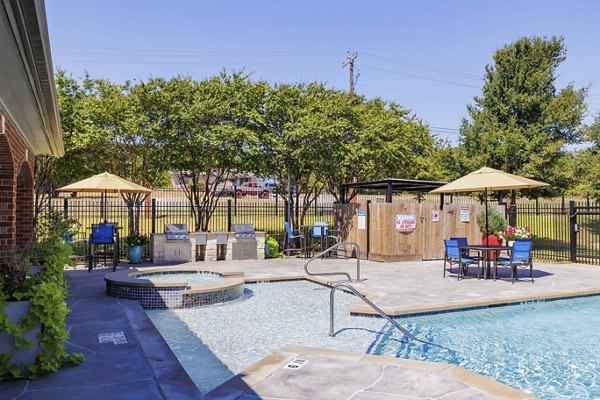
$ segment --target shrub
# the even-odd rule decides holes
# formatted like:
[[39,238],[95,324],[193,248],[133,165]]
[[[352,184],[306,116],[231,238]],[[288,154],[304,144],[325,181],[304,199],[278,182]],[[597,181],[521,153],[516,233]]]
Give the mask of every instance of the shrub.
[[280,252],[279,248],[279,244],[276,239],[272,237],[267,235],[266,238],[266,244],[268,244],[270,251],[269,256],[273,258],[284,258],[285,256],[283,252]]
[[[487,207],[488,213],[488,229],[487,234],[497,234],[505,228],[507,224],[505,217],[495,208],[488,205]],[[485,234],[486,221],[486,217],[485,210],[478,212],[476,217],[477,225],[478,223],[481,232]]]
[[146,235],[138,234],[135,234],[127,236],[126,240],[126,244],[129,246],[143,246],[147,244],[148,242],[148,238]]

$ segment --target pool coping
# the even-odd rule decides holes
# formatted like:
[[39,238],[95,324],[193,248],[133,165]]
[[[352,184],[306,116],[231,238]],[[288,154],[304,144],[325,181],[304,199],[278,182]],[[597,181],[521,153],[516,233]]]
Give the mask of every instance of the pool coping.
[[[391,317],[410,317],[445,313],[504,306],[516,305],[529,302],[542,301],[548,301],[600,295],[600,288],[575,291],[561,291],[544,293],[537,295],[532,295],[512,297],[510,299],[500,298],[485,300],[476,300],[472,299],[463,301],[448,302],[437,305],[414,306],[408,307],[398,307],[380,306],[381,310]],[[245,279],[246,284],[305,280],[311,282],[330,287],[341,281],[333,281],[316,276],[300,275],[275,275],[277,276],[254,277]],[[346,309],[351,315],[380,317],[378,313],[359,299],[358,301]],[[367,289],[362,288],[358,291],[376,304],[383,296]],[[348,290],[340,286],[339,290],[353,294]]]
[[[294,392],[295,386],[310,383],[302,380],[311,380],[311,373],[302,379],[302,369],[295,369],[293,379],[290,375],[288,365],[298,358],[308,359],[312,356],[324,357],[341,364],[348,360],[357,362],[362,366],[373,365],[394,366],[410,370],[416,370],[440,376],[444,379],[456,381],[465,385],[472,390],[481,392],[498,399],[529,400],[538,398],[494,380],[470,371],[462,367],[451,364],[395,358],[386,356],[376,356],[330,349],[289,344],[270,354],[205,395],[206,399],[232,399],[243,398],[247,394],[261,398],[272,398],[273,394],[268,390],[282,390],[277,381],[285,380],[285,390]],[[395,396],[412,393],[401,393],[391,392]]]

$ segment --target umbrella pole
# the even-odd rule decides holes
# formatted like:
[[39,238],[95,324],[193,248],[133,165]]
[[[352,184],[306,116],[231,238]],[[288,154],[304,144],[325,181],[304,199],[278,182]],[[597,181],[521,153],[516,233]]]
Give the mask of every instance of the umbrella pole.
[[104,201],[103,199],[104,205],[104,223],[107,223],[107,192],[105,188],[104,195]]
[[485,213],[486,221],[485,232],[486,242],[486,246],[489,246],[489,232],[488,213],[488,191],[486,187],[485,192]]

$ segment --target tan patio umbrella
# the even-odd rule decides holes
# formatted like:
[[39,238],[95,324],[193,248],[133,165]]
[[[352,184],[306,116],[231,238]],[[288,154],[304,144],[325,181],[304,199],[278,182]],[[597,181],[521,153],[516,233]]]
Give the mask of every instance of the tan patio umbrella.
[[460,178],[445,185],[431,191],[431,193],[455,193],[485,191],[486,229],[486,237],[487,239],[488,226],[487,195],[487,191],[509,190],[544,187],[550,184],[537,181],[491,168],[487,167],[483,167]]
[[[150,193],[152,190],[135,183],[131,182],[116,175],[105,172],[85,179],[57,189],[58,191],[71,192],[98,192],[104,194],[103,203],[106,201],[106,193]],[[104,216],[106,220],[106,209],[105,204],[103,204]]]

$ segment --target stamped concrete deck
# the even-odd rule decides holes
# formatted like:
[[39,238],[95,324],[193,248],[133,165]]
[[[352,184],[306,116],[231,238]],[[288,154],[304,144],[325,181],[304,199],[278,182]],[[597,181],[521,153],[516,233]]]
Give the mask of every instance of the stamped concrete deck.
[[[352,284],[360,291],[366,295],[388,314],[397,316],[498,304],[590,294],[600,294],[600,267],[582,264],[535,262],[534,267],[534,284],[528,279],[529,270],[519,269],[519,280],[513,284],[509,278],[510,271],[506,268],[498,270],[499,279],[477,279],[474,267],[472,267],[470,276],[458,281],[455,275],[447,275],[443,279],[443,261],[427,261],[386,263],[361,261],[360,281]],[[195,263],[216,271],[244,271],[246,281],[265,281],[306,277],[303,268],[305,261],[296,257],[283,260],[276,259],[253,261]],[[356,275],[356,260],[324,259],[309,263],[309,271],[313,273],[339,271],[349,273],[354,279]],[[357,313],[374,314],[373,310],[360,300],[348,310]],[[319,277],[315,276],[310,279],[323,283],[334,282],[337,276]],[[340,275],[338,279],[343,280],[344,276]]]
[[[81,366],[63,368],[58,372],[33,381],[0,382],[0,399],[195,399],[203,398],[141,308],[134,302],[114,299],[105,295],[104,276],[113,270],[99,269],[89,274],[84,270],[67,271],[73,297],[69,302],[72,312],[68,319],[70,334],[69,350],[83,352],[87,358]],[[524,394],[455,366],[352,354],[330,350],[299,347],[291,345],[274,353],[211,392],[207,397],[218,399],[360,399],[416,399],[439,398],[450,399],[529,398]],[[507,271],[503,273],[504,280],[480,280],[469,278],[459,281],[454,277],[442,278],[442,263],[438,261],[425,262],[387,263],[362,262],[361,275],[362,281],[354,285],[390,314],[399,315],[547,298],[600,293],[600,267],[570,264],[535,263],[535,284],[523,279],[513,284],[506,279]],[[248,282],[258,281],[305,278],[303,267],[304,260],[291,258],[284,260],[190,263],[215,271],[243,271]],[[312,272],[346,271],[354,277],[356,273],[355,260],[319,260],[309,265]],[[98,333],[123,332],[128,342],[123,344],[99,343]],[[285,367],[295,358],[309,359],[309,363],[295,371]],[[360,314],[372,311],[359,301],[349,310]],[[333,279],[312,278],[323,283]]]
[[[242,400],[261,399],[316,400],[404,400],[425,399],[468,400],[472,399],[485,400],[500,399],[523,400],[536,398],[524,393],[456,366],[444,364],[398,359],[301,346],[289,345],[270,355],[208,394],[206,399],[238,399]],[[299,359],[303,361],[299,369],[289,368],[289,365],[299,365],[293,361]]]

